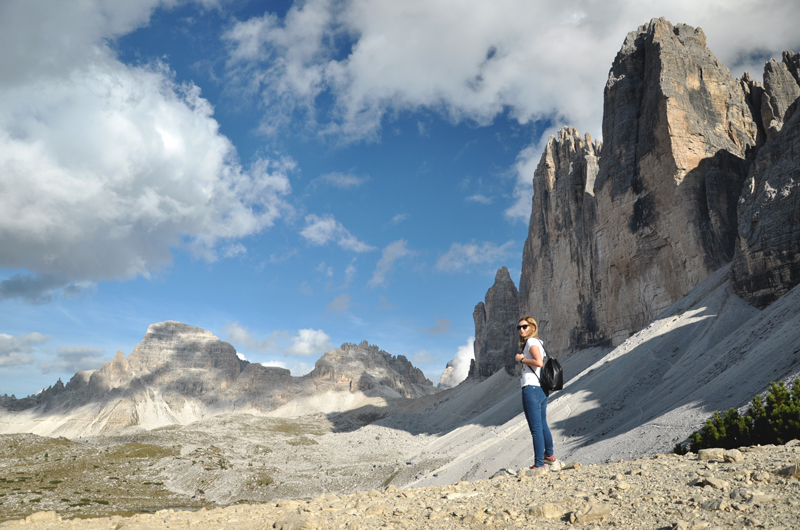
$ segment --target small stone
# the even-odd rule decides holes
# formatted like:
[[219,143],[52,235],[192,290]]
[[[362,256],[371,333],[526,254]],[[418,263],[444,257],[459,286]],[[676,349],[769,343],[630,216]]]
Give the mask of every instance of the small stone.
[[727,481],[719,479],[712,477],[706,477],[704,480],[705,484],[715,489],[725,489],[730,485]]
[[792,447],[800,445],[800,440],[796,439],[795,439],[788,441],[785,445],[785,447]]
[[730,498],[735,501],[744,500],[748,499],[753,495],[746,489],[742,488],[738,488],[733,490],[730,494]]
[[567,464],[561,469],[574,469],[576,470],[581,468],[582,464],[579,462],[571,462]]
[[713,499],[700,503],[700,507],[705,510],[710,511],[720,511],[724,510],[729,507],[729,503],[724,499]]
[[545,503],[538,506],[532,506],[528,508],[528,513],[531,517],[548,519],[559,518],[565,515],[567,511],[564,507],[553,503]]
[[770,474],[767,472],[762,472],[753,476],[753,480],[758,482],[762,482],[766,483],[770,482]]
[[385,510],[385,506],[381,505],[373,505],[368,507],[365,511],[365,515],[379,515],[383,514]]
[[630,484],[629,484],[625,482],[620,482],[614,487],[619,490],[627,490],[631,488]]
[[796,463],[789,466],[784,467],[778,471],[779,475],[791,477],[796,479],[800,479],[800,463]]
[[724,458],[724,449],[720,448],[709,448],[705,449],[700,449],[698,452],[698,460],[713,460],[722,461]]
[[582,524],[602,519],[610,515],[610,507],[604,503],[590,502],[584,505],[578,510],[574,512],[570,515],[570,522],[576,522]]
[[56,523],[60,521],[55,511],[42,511],[40,512],[36,512],[27,517],[26,517],[25,521],[32,524]]
[[724,451],[723,456],[724,461],[730,463],[737,463],[743,461],[744,457],[740,451],[736,449],[732,449]]
[[761,505],[769,503],[775,500],[774,496],[762,494],[756,494],[753,494],[747,502],[747,504],[752,505],[758,504]]
[[294,512],[292,512],[283,516],[274,522],[273,527],[277,530],[316,530],[320,528],[318,522],[312,516],[304,516]]

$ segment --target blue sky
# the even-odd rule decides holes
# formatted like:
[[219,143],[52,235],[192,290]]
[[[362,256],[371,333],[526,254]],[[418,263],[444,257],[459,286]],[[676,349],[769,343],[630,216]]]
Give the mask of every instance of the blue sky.
[[517,281],[530,211],[531,181],[545,138],[566,123],[599,139],[604,78],[626,34],[656,15],[704,28],[710,49],[737,75],[746,69],[759,78],[763,60],[800,46],[795,26],[800,7],[791,1],[688,2],[467,0],[456,4],[439,0],[262,2],[242,0],[73,2],[9,0],[0,4],[0,299],[0,394],[28,395],[81,369],[97,368],[120,348],[128,356],[152,323],[173,319],[209,330],[252,361],[285,366],[298,376],[309,371],[320,354],[345,342],[368,341],[391,353],[407,355],[435,384],[449,359],[469,357],[473,306],[483,299],[498,267],[507,265]]

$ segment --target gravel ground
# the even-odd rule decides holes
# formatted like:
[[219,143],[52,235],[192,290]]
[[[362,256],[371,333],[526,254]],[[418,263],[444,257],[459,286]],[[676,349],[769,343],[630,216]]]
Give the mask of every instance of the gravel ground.
[[232,527],[239,529],[338,529],[361,530],[391,527],[429,529],[484,528],[562,528],[576,524],[584,528],[609,528],[697,530],[759,527],[774,530],[796,528],[800,502],[800,443],[796,439],[785,446],[754,447],[708,455],[657,455],[647,458],[600,465],[558,462],[551,470],[503,470],[493,479],[422,488],[397,488],[393,486],[343,495],[327,494],[305,500],[291,500],[193,511],[161,510],[153,514],[67,520],[54,511],[38,512],[23,520],[3,522],[0,528],[38,529],[77,528],[88,530],[132,530],[190,528],[205,529]]

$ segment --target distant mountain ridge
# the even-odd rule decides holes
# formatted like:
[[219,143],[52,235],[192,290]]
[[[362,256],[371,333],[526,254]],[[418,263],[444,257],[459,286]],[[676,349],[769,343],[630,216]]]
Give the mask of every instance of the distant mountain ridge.
[[78,372],[65,386],[61,381],[38,394],[21,400],[6,398],[0,403],[7,412],[0,411],[0,432],[30,432],[41,434],[67,436],[116,433],[129,428],[151,428],[174,424],[184,424],[209,416],[231,411],[264,413],[275,410],[295,399],[319,396],[329,393],[358,393],[368,397],[408,398],[434,394],[437,390],[429,380],[403,356],[393,356],[366,341],[357,345],[347,343],[324,354],[316,363],[313,372],[300,377],[292,377],[289,370],[252,363],[239,359],[233,346],[202,329],[174,321],[151,324],[141,342],[127,358],[119,350],[113,359],[98,369]]

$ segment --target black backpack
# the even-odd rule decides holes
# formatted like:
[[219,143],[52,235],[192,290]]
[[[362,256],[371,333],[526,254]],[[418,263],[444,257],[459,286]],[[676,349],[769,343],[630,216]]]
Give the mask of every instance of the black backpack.
[[548,355],[545,363],[541,370],[541,377],[538,376],[541,386],[546,395],[548,395],[553,391],[563,389],[563,371],[559,362]]

